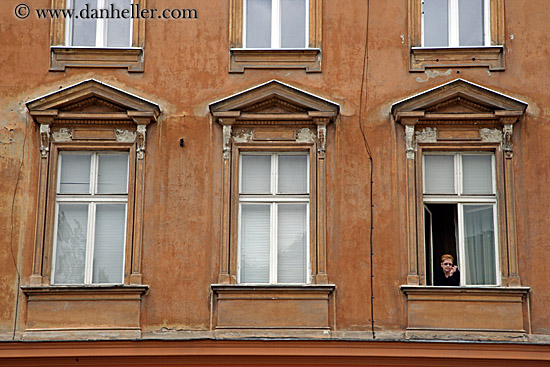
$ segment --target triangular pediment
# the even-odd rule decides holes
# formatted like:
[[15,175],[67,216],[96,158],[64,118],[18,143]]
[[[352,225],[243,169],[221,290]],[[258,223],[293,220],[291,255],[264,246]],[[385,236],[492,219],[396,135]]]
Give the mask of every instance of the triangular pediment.
[[274,80],[210,104],[210,110],[214,116],[235,116],[235,118],[246,115],[248,116],[253,115],[259,118],[263,115],[276,116],[293,115],[297,114],[308,115],[315,115],[324,116],[332,119],[338,114],[339,108],[338,104],[278,81]]
[[26,104],[32,116],[52,116],[58,119],[65,115],[73,118],[80,116],[86,116],[86,118],[93,118],[94,116],[109,115],[117,116],[124,115],[130,120],[130,115],[135,116],[150,116],[154,120],[160,113],[159,106],[145,99],[93,79],[85,81],[59,90],[28,102]]
[[462,115],[463,118],[469,114],[477,116],[481,114],[488,116],[486,117],[501,115],[522,115],[527,107],[526,103],[514,98],[484,87],[469,82],[462,79],[458,79],[401,101],[396,103],[392,107],[392,113],[398,122],[402,116],[427,116],[431,114],[436,114],[441,118],[453,118],[454,115]]

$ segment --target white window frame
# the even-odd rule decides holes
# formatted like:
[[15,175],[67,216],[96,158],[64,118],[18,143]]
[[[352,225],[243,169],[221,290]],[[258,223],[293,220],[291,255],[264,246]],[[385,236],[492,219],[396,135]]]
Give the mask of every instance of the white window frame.
[[[491,46],[490,18],[490,0],[484,0],[484,25],[483,36],[484,44],[480,46],[461,46],[459,43],[460,32],[459,23],[459,0],[448,0],[448,46],[435,46],[435,48],[439,48],[450,47],[454,48],[459,47],[486,47]],[[425,27],[424,10],[424,0],[421,0],[421,41],[422,47],[425,47],[425,32],[424,25]]]
[[[65,45],[71,47],[82,47],[86,48],[90,47],[101,48],[128,48],[132,46],[133,28],[133,19],[127,19],[130,23],[130,29],[128,37],[128,46],[123,46],[113,47],[107,45],[108,23],[108,19],[101,18],[95,19],[96,23],[96,35],[95,46],[73,46],[73,26],[74,22],[72,17],[67,17],[65,25],[66,26],[65,37]],[[89,0],[90,2],[96,2],[97,9],[108,9],[108,0]],[[74,9],[74,0],[66,0],[66,9]],[[130,6],[133,6],[133,0],[130,0]]]
[[[128,185],[126,190],[126,194],[97,194],[97,189],[98,155],[115,154],[120,154],[120,151],[113,152],[105,151],[65,151],[58,154],[57,176],[54,229],[53,243],[52,266],[51,270],[52,276],[52,284],[56,284],[55,279],[57,240],[59,204],[83,204],[88,205],[88,216],[86,246],[86,253],[84,279],[84,285],[97,284],[122,284],[124,279],[125,256],[122,256],[122,270],[120,278],[120,282],[112,283],[92,283],[93,269],[93,262],[95,231],[95,220],[96,208],[98,204],[125,204],[125,218],[128,219]],[[90,175],[90,186],[87,194],[60,194],[60,185],[61,171],[63,155],[68,155],[70,154],[91,154]],[[127,219],[124,222],[124,232],[123,255],[126,251]],[[129,184],[129,153],[128,155],[128,167],[126,179],[127,185]],[[68,283],[59,283],[65,285]]]
[[[458,223],[457,263],[460,270],[460,285],[464,287],[493,287],[501,285],[499,254],[498,217],[497,218],[498,206],[498,202],[496,192],[496,177],[495,154],[491,152],[465,151],[458,152],[432,151],[422,153],[422,160],[423,204],[453,204],[457,205]],[[493,215],[495,259],[495,273],[496,284],[486,285],[470,285],[466,284],[466,262],[464,242],[464,206],[469,205],[492,205],[493,209]],[[492,194],[463,194],[463,182],[462,155],[491,155],[492,185]],[[454,156],[454,194],[426,194],[425,157],[429,155],[450,155]],[[433,239],[430,239],[431,253],[432,261],[429,263],[432,268],[432,283],[433,281]],[[426,239],[424,241],[426,247]]]
[[[271,46],[267,49],[281,49],[286,50],[294,48],[281,48],[281,41],[282,34],[281,27],[281,0],[271,0],[272,4],[271,13]],[[307,48],[309,41],[309,4],[310,0],[305,0],[305,20],[304,24],[305,30],[305,43],[302,48]],[[243,0],[243,48],[247,48],[246,42],[247,38],[247,4],[249,0]]]
[[[311,283],[310,244],[310,198],[311,194],[310,183],[310,155],[306,152],[295,152],[242,152],[239,157],[239,201],[238,224],[238,262],[237,271],[238,283],[241,283],[241,226],[242,222],[241,216],[242,210],[242,204],[257,204],[270,205],[270,249],[269,284],[284,284],[277,281],[277,256],[278,258],[277,245],[278,205],[283,204],[306,204],[306,270],[306,284]],[[271,156],[271,176],[270,193],[266,194],[242,194],[242,157],[246,155],[267,155]],[[281,194],[276,192],[278,185],[278,157],[282,155],[303,155],[307,157],[306,175],[307,183],[307,193],[301,194]],[[291,284],[305,284],[303,283],[288,283]],[[252,283],[242,283],[243,284],[254,284]]]

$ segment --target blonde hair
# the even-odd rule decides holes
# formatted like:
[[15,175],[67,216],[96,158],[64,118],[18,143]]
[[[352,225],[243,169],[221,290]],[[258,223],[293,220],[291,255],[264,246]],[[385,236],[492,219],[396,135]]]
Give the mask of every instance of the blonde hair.
[[441,262],[442,264],[445,260],[449,260],[454,263],[454,257],[451,255],[449,254],[445,254],[441,256]]

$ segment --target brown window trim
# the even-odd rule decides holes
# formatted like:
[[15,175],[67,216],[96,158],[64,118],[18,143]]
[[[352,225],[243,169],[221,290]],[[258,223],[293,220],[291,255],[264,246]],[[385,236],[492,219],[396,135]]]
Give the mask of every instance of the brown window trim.
[[[122,48],[71,47],[65,45],[65,40],[66,22],[65,18],[53,18],[51,22],[50,43],[50,71],[65,71],[66,67],[88,67],[127,68],[129,72],[143,72],[145,29],[145,18],[137,18],[132,20],[132,42],[130,47]],[[51,5],[53,9],[61,9],[66,7],[66,0],[51,0]],[[134,3],[141,8],[146,8],[146,0],[134,0]]]
[[230,0],[230,30],[229,34],[230,42],[230,60],[229,73],[242,73],[247,69],[305,69],[306,72],[321,72],[322,16],[322,0],[310,0],[309,7],[309,43],[308,48],[300,49],[249,49],[243,48],[242,32],[243,22],[243,0]]
[[410,72],[423,72],[425,68],[464,67],[487,67],[492,71],[501,71],[505,70],[505,61],[504,52],[505,36],[504,21],[505,17],[504,6],[504,0],[490,0],[491,46],[483,47],[448,47],[436,48],[432,47],[428,48],[421,47],[421,0],[409,0],[409,37],[410,59]]

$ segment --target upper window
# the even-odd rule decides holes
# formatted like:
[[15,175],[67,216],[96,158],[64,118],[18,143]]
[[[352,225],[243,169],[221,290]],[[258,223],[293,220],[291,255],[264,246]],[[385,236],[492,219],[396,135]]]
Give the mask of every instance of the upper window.
[[309,0],[244,0],[244,8],[245,20],[243,23],[244,47],[249,48],[305,48],[308,44],[308,14]]
[[240,156],[239,211],[239,283],[307,283],[309,279],[309,250],[309,205],[310,201],[309,176],[309,162],[308,155],[295,153],[245,153]]
[[145,36],[145,17],[129,17],[135,9],[145,9],[146,0],[52,0],[52,9],[73,9],[75,16],[66,18],[53,18],[50,35],[51,41],[50,71],[63,71],[68,67],[95,67],[126,68],[131,72],[143,72],[143,51]]
[[59,153],[54,236],[54,261],[52,265],[52,283],[57,284],[123,283],[128,196],[128,152],[70,152]]
[[443,277],[440,261],[442,255],[451,254],[457,261],[461,285],[496,285],[500,283],[498,268],[497,223],[497,203],[493,153],[473,152],[454,153],[440,152],[423,154],[423,191],[427,284],[440,285],[437,280]]
[[269,69],[303,69],[307,72],[321,72],[321,64],[322,0],[230,0],[230,72],[240,73],[250,68]]
[[[68,0],[68,8],[73,9],[80,17],[68,17],[66,21],[66,29],[68,30],[65,34],[66,39],[64,43],[68,46],[107,47],[131,47],[132,35],[131,29],[132,27],[131,19],[122,17],[106,17],[110,14],[122,14],[122,11],[130,12],[132,0]],[[88,14],[86,18],[82,18],[84,14]],[[92,17],[95,13],[99,17]],[[106,16],[101,16],[104,12]]]
[[422,46],[427,47],[444,47],[448,46],[452,47],[467,46],[488,46],[491,44],[490,31],[490,4],[489,0],[422,0]]

